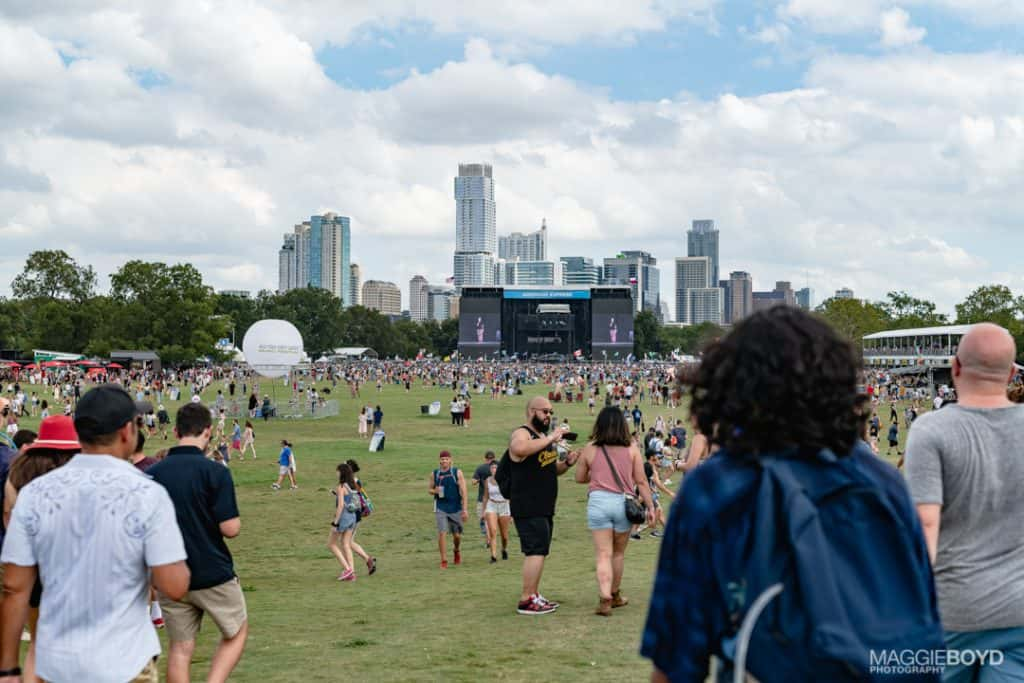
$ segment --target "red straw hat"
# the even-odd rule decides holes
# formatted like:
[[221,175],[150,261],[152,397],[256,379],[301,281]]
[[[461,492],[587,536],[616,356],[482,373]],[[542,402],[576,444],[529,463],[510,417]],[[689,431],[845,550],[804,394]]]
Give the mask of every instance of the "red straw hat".
[[80,450],[81,446],[79,442],[72,418],[68,416],[61,415],[48,417],[41,422],[38,433],[38,437],[26,451],[44,448],[60,450]]

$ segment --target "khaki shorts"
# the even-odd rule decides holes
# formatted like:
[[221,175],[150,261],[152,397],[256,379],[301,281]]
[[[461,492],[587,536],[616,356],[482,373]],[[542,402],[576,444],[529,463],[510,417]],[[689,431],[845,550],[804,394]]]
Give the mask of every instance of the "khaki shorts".
[[158,594],[170,640],[176,642],[194,641],[199,632],[204,613],[208,613],[224,637],[231,638],[237,635],[247,620],[247,614],[245,601],[238,578],[236,577],[220,585],[204,589],[190,591],[179,601],[174,601],[162,594]]

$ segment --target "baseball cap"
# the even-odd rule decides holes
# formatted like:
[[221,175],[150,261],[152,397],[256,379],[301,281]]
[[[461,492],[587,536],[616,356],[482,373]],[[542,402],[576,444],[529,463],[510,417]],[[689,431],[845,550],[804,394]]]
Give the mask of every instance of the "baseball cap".
[[487,451],[485,454],[485,459],[490,460],[494,460],[496,456],[495,457],[495,453],[491,451]]
[[94,388],[81,397],[75,410],[74,419],[74,427],[80,439],[90,443],[95,438],[114,433],[136,417],[136,407],[134,401],[121,387],[111,384],[105,384]]
[[439,455],[439,459],[446,458],[450,458],[452,457],[449,451],[445,450],[442,450]]

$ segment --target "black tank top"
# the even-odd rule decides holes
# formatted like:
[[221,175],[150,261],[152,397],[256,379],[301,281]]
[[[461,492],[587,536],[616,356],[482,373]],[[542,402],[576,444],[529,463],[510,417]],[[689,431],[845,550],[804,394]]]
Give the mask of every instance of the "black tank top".
[[[521,462],[510,461],[511,485],[512,494],[510,504],[512,517],[520,518],[553,516],[558,492],[557,475],[558,454],[554,448],[549,448],[528,457]],[[524,425],[534,440],[543,437]]]

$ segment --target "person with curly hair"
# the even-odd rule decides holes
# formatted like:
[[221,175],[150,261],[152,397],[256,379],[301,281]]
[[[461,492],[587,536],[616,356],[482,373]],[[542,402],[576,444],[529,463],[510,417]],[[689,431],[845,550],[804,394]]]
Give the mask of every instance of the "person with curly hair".
[[[879,498],[895,518],[892,529],[878,529],[878,541],[909,570],[899,577],[902,588],[930,606],[900,615],[908,623],[928,622],[921,633],[941,643],[941,627],[922,530],[901,475],[860,441],[863,420],[857,409],[857,387],[860,370],[859,352],[820,318],[794,307],[778,306],[752,314],[707,348],[699,367],[676,378],[689,394],[695,427],[707,438],[713,453],[685,476],[666,526],[640,654],[654,661],[653,681],[706,681],[711,655],[730,663],[741,610],[758,595],[745,595],[747,576],[762,576],[787,583],[805,577],[790,564],[777,570],[751,565],[751,550],[763,539],[756,533],[759,508],[765,503],[779,505],[777,493],[781,472],[808,486],[823,480],[849,482]],[[805,671],[814,657],[809,640],[797,639],[767,652],[752,645],[745,670],[762,682],[785,680],[788,672]],[[854,547],[850,551],[859,558],[874,551],[875,547]],[[778,506],[779,523],[795,508]],[[790,588],[789,604],[802,598]],[[838,530],[830,526],[823,535],[833,538]],[[860,541],[864,534],[851,536],[849,543]]]

